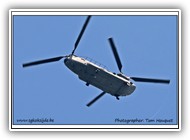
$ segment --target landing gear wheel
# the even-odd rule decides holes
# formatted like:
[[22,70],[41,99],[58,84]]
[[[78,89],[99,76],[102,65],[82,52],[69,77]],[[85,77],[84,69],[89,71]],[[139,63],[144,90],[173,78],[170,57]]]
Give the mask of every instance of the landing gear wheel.
[[89,86],[89,83],[86,83],[86,86]]
[[119,100],[119,96],[115,96],[117,100]]

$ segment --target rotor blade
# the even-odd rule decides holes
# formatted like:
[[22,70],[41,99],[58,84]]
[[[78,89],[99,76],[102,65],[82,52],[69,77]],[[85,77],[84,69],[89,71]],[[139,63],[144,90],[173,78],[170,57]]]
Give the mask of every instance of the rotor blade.
[[133,77],[129,77],[135,81],[140,82],[147,82],[158,83],[169,84],[170,82],[170,80],[162,79],[155,79],[145,78]]
[[114,55],[116,61],[120,72],[121,72],[122,66],[118,53],[113,40],[112,38],[107,39],[109,40],[110,45],[112,49],[112,51]]
[[66,57],[64,56],[58,56],[60,57],[56,57],[42,60],[32,62],[26,63],[23,64],[23,67],[27,67],[35,65],[44,64],[44,63],[48,63],[61,60],[63,57]]
[[105,94],[107,93],[105,92],[103,92],[100,94],[86,105],[89,107],[90,106],[96,101],[100,98]]
[[84,32],[86,27],[87,27],[89,21],[91,17],[92,16],[88,16],[85,22],[79,35],[75,43],[74,50],[73,48],[72,55],[73,55],[77,47]]

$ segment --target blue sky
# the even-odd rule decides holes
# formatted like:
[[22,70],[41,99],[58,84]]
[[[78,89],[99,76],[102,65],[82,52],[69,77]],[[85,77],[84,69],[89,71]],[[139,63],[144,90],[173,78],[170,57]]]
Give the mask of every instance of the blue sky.
[[[90,21],[80,42],[75,54],[79,56],[87,56],[107,66],[110,71],[119,73],[116,63],[107,39],[113,37],[123,65],[122,72],[128,76],[134,76],[166,79],[170,79],[170,85],[134,82],[137,87],[134,93],[129,96],[121,97],[119,101],[112,96],[108,94],[104,96],[90,107],[86,107],[86,104],[103,91],[91,86],[87,87],[83,81],[82,81],[64,65],[63,59],[57,62],[26,68],[21,67],[23,63],[49,58],[62,55],[66,55],[71,53],[78,35],[86,19],[86,16],[14,16],[14,21],[13,26],[14,30],[14,51],[13,49],[14,61],[14,124],[20,124],[17,119],[50,118],[54,119],[54,124],[115,124],[115,118],[124,119],[173,119],[172,125],[177,123],[177,83],[177,45],[176,36],[177,30],[176,16],[92,16]],[[143,124],[155,124],[144,121]]]

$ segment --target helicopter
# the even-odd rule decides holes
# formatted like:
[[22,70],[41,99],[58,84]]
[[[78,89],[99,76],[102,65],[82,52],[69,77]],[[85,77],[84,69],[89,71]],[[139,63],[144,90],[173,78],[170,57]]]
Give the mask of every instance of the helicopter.
[[133,81],[138,82],[147,82],[165,84],[169,84],[171,80],[163,79],[148,78],[136,77],[129,77],[123,74],[122,69],[122,64],[118,53],[113,39],[112,37],[108,38],[108,40],[119,70],[119,73],[112,72],[107,70],[107,69],[96,64],[82,57],[76,56],[74,53],[77,48],[86,28],[91,18],[90,14],[84,23],[84,24],[78,36],[71,54],[68,55],[55,57],[26,63],[23,64],[23,68],[41,64],[53,62],[62,60],[64,57],[64,64],[73,72],[78,75],[78,78],[86,83],[86,86],[92,85],[93,86],[103,91],[86,105],[89,107],[104,95],[107,93],[113,95],[111,96],[115,96],[118,101],[120,96],[127,96],[131,94],[135,91],[136,87],[136,86],[133,82]]

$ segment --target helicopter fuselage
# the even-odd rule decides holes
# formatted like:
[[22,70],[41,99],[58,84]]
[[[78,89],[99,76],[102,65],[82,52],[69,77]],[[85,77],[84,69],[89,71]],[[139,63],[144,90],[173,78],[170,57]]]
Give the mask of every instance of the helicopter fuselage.
[[134,92],[134,91],[136,87],[126,76],[122,76],[118,74],[113,73],[104,68],[101,67],[83,58],[73,55],[72,55],[65,58],[64,62],[67,67],[76,74],[78,75],[79,79],[80,79],[86,82],[86,85],[92,85],[100,89],[105,92],[117,97],[120,96],[125,96],[129,95]]

